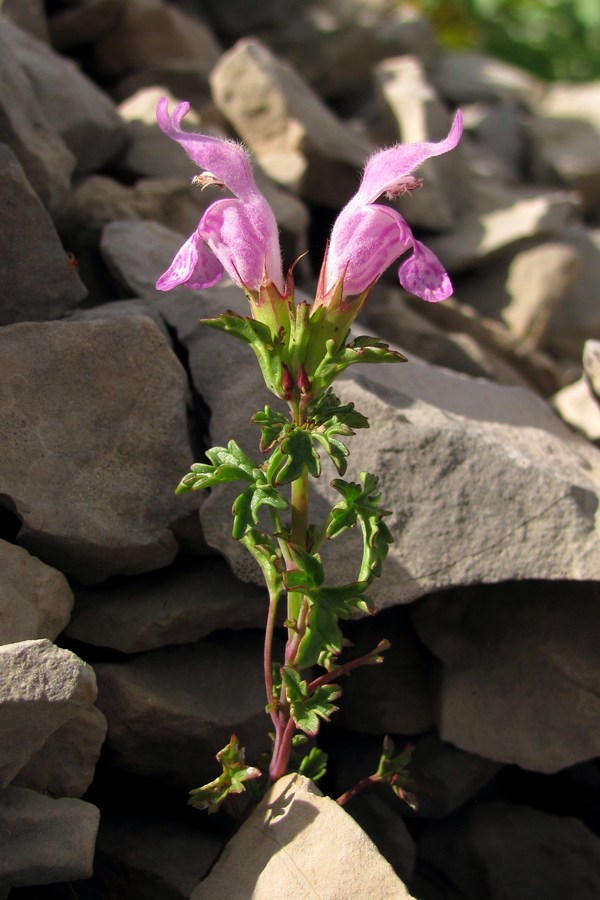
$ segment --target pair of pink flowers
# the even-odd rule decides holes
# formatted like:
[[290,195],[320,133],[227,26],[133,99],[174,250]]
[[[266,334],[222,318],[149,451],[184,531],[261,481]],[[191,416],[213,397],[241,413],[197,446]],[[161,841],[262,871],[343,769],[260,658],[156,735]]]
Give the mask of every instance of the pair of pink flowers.
[[[206,210],[196,230],[178,251],[171,265],[158,281],[156,288],[167,291],[181,284],[193,289],[207,288],[217,283],[226,271],[233,281],[250,293],[257,294],[262,284],[271,280],[281,293],[285,286],[276,221],[272,210],[254,182],[248,155],[240,144],[210,136],[182,131],[180,124],[190,105],[184,101],[169,115],[167,98],[161,98],[157,110],[158,125],[166,134],[181,145],[195,163],[206,172],[197,179],[201,184],[216,184],[226,188],[235,196],[216,201]],[[399,145],[375,153],[367,162],[358,191],[340,213],[333,227],[321,274],[319,303],[341,284],[343,297],[359,295],[371,287],[388,267],[409,249],[413,252],[398,268],[400,284],[408,291],[427,301],[436,302],[446,299],[453,291],[450,279],[435,254],[415,238],[408,224],[395,209],[375,202],[383,194],[390,198],[412,190],[421,184],[411,173],[428,158],[443,154],[456,147],[462,132],[462,114],[458,111],[446,138],[441,141]]]

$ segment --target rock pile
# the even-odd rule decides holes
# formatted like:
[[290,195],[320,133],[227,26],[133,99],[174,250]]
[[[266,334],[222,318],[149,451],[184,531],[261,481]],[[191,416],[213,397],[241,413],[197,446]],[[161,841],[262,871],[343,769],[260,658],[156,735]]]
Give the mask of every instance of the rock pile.
[[[196,323],[201,316],[246,308],[242,293],[227,282],[209,292],[158,294],[153,284],[211,200],[190,182],[195,168],[153,121],[157,96],[191,100],[196,127],[243,139],[256,158],[257,179],[278,217],[286,263],[310,250],[296,270],[298,288],[311,294],[330,223],[357,186],[357,171],[378,144],[440,139],[460,104],[467,128],[458,151],[423,165],[424,188],[398,207],[448,267],[456,289],[452,300],[433,307],[405,296],[389,272],[373,292],[358,328],[382,334],[410,356],[401,368],[367,370],[340,383],[340,393],[369,417],[373,429],[353,439],[351,476],[365,467],[379,473],[396,543],[373,595],[381,614],[347,629],[358,650],[390,637],[389,661],[347,681],[341,714],[320,737],[332,760],[325,789],[334,796],[376,767],[382,735],[415,743],[411,772],[420,806],[412,813],[390,794],[361,795],[347,806],[418,900],[596,897],[600,880],[600,661],[596,647],[600,569],[600,353],[600,85],[544,85],[521,70],[476,54],[442,53],[424,18],[395,4],[358,0],[204,3],[183,0],[4,0],[0,22],[0,444],[0,899],[177,900],[205,894],[197,886],[220,852],[229,829],[225,816],[207,819],[185,808],[186,791],[215,776],[214,754],[235,730],[253,759],[267,748],[259,632],[266,604],[257,571],[231,539],[227,494],[174,497],[173,487],[204,447],[234,438],[256,456],[257,434],[248,417],[268,401],[251,354]],[[343,539],[327,548],[329,571],[343,575],[349,550]],[[340,896],[324,884],[322,898]]]

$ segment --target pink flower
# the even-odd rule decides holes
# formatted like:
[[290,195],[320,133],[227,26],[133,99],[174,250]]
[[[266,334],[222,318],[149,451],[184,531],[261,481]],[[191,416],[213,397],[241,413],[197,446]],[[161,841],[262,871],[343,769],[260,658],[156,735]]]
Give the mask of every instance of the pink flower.
[[250,292],[258,292],[263,281],[270,280],[282,291],[284,286],[277,226],[273,211],[255,184],[247,153],[240,144],[211,136],[182,131],[179,124],[190,108],[188,102],[181,102],[170,116],[167,99],[162,97],[157,106],[157,121],[163,132],[181,145],[195,163],[206,172],[194,179],[203,186],[212,184],[229,189],[236,197],[217,200],[204,213],[196,230],[178,251],[171,265],[156,283],[157,289],[166,291],[180,285],[193,289],[208,288],[217,283],[225,270],[234,282]]
[[422,182],[410,174],[428,158],[443,154],[455,148],[462,134],[462,113],[458,111],[446,138],[441,141],[399,145],[377,152],[368,160],[358,191],[341,212],[334,224],[321,275],[320,294],[315,305],[327,305],[327,295],[341,282],[343,297],[360,295],[374,284],[388,266],[406,251],[412,248],[412,255],[399,266],[398,274],[401,285],[408,291],[427,301],[436,302],[446,299],[452,292],[451,282],[442,265],[432,251],[415,239],[408,224],[396,210],[374,202],[383,194],[390,199],[419,187]]

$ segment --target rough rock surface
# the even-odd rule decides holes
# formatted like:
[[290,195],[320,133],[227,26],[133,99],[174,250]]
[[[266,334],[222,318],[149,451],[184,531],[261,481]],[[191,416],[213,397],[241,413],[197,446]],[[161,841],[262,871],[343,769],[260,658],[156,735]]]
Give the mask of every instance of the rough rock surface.
[[224,845],[223,837],[203,829],[201,822],[195,823],[157,816],[113,815],[102,815],[94,860],[94,878],[92,882],[83,882],[76,885],[77,896],[83,900],[177,900],[188,900],[199,880],[206,875]]
[[106,718],[96,706],[87,706],[52,733],[14,779],[13,784],[56,797],[68,797],[79,798],[86,792],[93,779],[101,748],[106,736],[107,728]]
[[[249,761],[265,748],[266,734],[264,718],[265,704],[260,636],[248,634],[236,638],[220,637],[184,646],[150,651],[125,662],[97,664],[95,668],[99,686],[98,705],[109,721],[106,755],[111,763],[134,773],[170,783],[181,784],[191,789],[216,777],[219,769],[214,759],[215,753],[228,743],[232,733],[243,735]],[[231,653],[236,661],[231,665]]]
[[553,815],[524,806],[501,803],[480,803],[471,810],[442,823],[429,826],[419,842],[420,857],[430,873],[444,873],[445,888],[441,891],[435,884],[423,886],[423,896],[430,900],[439,900],[450,895],[476,900],[484,896],[493,900],[531,900],[534,896],[548,900],[564,900],[567,896],[582,900],[595,900],[600,876],[600,840],[580,822],[572,817]]
[[0,645],[42,638],[55,639],[68,623],[73,604],[73,594],[64,575],[29,554],[26,550],[0,539]]
[[[22,321],[37,321],[57,318],[80,303],[87,292],[58,237],[50,216],[28,181],[22,168],[9,147],[0,145],[0,176],[3,206],[7,214],[0,229],[0,277],[2,285],[2,296],[0,300],[0,326]],[[30,264],[33,257],[36,261],[35,267]]]
[[99,820],[99,810],[91,804],[77,799],[52,799],[24,788],[10,787],[0,793],[0,883],[13,886],[40,885],[86,878],[92,874],[94,849]]
[[215,102],[256,156],[265,172],[278,182],[295,187],[305,199],[336,208],[348,199],[356,188],[356,173],[372,149],[370,144],[337,119],[309,88],[292,68],[278,59],[257,41],[244,40],[223,56],[211,74],[211,83]]
[[0,758],[0,787],[6,787],[50,735],[94,701],[97,693],[96,682],[93,669],[72,653],[58,648],[45,639],[8,644],[0,647],[0,731],[3,735]]
[[328,797],[324,797],[309,780],[299,775],[288,775],[277,782],[228,845],[211,873],[192,893],[190,900],[230,900],[233,883],[240,896],[251,897],[255,900],[270,900],[274,897],[312,897],[330,900],[349,900],[368,896],[378,900],[408,900],[410,895],[389,864],[378,853],[374,845],[347,813]]
[[439,736],[465,750],[499,762],[514,763],[526,769],[549,773],[600,755],[600,672],[595,635],[600,623],[600,612],[586,585],[564,582],[553,584],[508,584],[438,595],[423,600],[412,613],[420,637],[442,663],[436,704]]
[[[0,331],[3,398],[0,407],[0,431],[5,449],[1,494],[22,520],[19,543],[83,583],[99,582],[110,575],[152,570],[170,562],[178,551],[174,529],[199,503],[197,496],[184,503],[171,492],[191,460],[186,420],[186,379],[182,368],[155,324],[145,317],[121,318],[109,321],[9,325]],[[113,431],[113,423],[118,423],[118,438]]]
[[192,562],[184,567],[164,569],[136,579],[130,583],[87,589],[77,588],[74,613],[67,630],[69,637],[91,644],[115,649],[125,653],[135,653],[169,645],[190,643],[222,628],[262,627],[267,603],[266,589],[238,581],[231,573],[226,563],[217,557]]

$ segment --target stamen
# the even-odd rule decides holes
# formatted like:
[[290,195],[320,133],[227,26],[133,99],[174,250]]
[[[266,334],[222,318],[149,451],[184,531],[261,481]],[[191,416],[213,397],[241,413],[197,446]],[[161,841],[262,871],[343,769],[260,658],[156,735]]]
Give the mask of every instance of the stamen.
[[209,171],[204,172],[196,175],[191,179],[191,184],[198,186],[203,190],[207,187],[213,185],[222,189],[226,187],[224,183]]
[[407,175],[399,180],[396,184],[389,188],[385,193],[386,198],[389,200],[393,200],[407,193],[411,193],[419,188],[423,186],[423,180],[412,175]]

